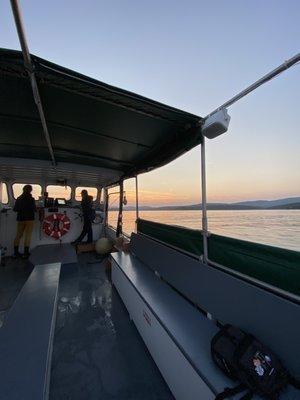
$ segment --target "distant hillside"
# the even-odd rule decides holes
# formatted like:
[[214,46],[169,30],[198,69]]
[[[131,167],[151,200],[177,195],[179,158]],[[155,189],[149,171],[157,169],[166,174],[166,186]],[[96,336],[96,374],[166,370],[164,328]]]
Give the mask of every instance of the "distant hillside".
[[297,203],[294,203],[282,205],[281,206],[277,205],[279,206],[274,206],[269,209],[300,209],[300,202]]
[[[236,204],[232,203],[233,204],[221,203],[208,203],[207,205],[207,209],[210,210],[234,210],[232,209],[239,210],[244,210],[255,209],[255,207],[253,207],[245,205]],[[201,204],[194,204],[196,205],[175,206],[167,206],[155,208],[157,210],[199,210],[203,209]]]
[[[288,198],[273,200],[264,200],[248,201],[233,203],[207,203],[207,210],[248,210],[271,209],[300,209],[300,197],[295,197],[293,198]],[[154,211],[157,210],[201,210],[202,207],[200,203],[199,204],[172,206],[155,207],[145,206],[140,207],[140,210]],[[125,206],[123,210],[135,210],[135,206]],[[115,207],[111,210],[118,210]]]
[[288,198],[273,200],[266,200],[248,201],[236,203],[234,204],[239,205],[244,205],[253,207],[264,208],[266,209],[275,207],[284,206],[284,207],[289,204],[295,204],[300,203],[300,197],[294,197],[292,198]]

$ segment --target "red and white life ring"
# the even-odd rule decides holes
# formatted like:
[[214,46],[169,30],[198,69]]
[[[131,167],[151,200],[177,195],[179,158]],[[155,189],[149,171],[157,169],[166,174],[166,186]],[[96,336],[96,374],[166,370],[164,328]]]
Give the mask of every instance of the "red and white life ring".
[[44,219],[43,224],[43,230],[45,234],[54,238],[55,239],[59,239],[69,231],[70,227],[70,220],[65,214],[59,213],[56,213],[49,215]]

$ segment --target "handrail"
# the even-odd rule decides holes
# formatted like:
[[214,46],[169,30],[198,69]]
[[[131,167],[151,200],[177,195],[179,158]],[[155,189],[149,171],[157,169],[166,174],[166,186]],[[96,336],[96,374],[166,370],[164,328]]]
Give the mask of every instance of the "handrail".
[[[207,257],[207,265],[211,266],[218,269],[230,274],[249,283],[259,287],[267,291],[284,298],[295,303],[300,304],[300,296],[294,293],[292,293],[284,289],[251,276],[211,260]],[[165,245],[188,256],[195,258],[199,260],[199,255],[178,247],[148,234],[142,232],[138,232],[138,234],[145,236],[155,241]],[[160,224],[167,226],[174,227],[174,225]],[[193,231],[193,229],[183,227],[181,228],[187,229]],[[201,232],[203,236],[203,231],[198,231]],[[153,222],[152,220],[148,222]],[[203,256],[201,254],[201,259]]]
[[260,280],[257,279],[250,276],[237,271],[218,263],[214,262],[209,259],[207,259],[207,264],[213,267],[217,268],[237,277],[249,282],[250,283],[260,287],[271,292],[276,295],[278,295],[286,299],[294,302],[298,304],[300,304],[300,296],[298,296],[285,290],[281,289],[277,287]]

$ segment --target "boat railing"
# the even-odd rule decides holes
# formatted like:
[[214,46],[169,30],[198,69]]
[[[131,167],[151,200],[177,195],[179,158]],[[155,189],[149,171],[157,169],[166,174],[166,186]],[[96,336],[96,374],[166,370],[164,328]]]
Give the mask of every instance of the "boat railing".
[[[220,269],[254,285],[294,302],[300,305],[300,252],[231,238],[213,234],[209,234],[208,239],[208,264],[216,268]],[[156,222],[139,219],[137,223],[138,233],[149,237],[159,242],[167,245],[185,254],[203,261],[203,250],[202,231],[178,226],[162,224]]]

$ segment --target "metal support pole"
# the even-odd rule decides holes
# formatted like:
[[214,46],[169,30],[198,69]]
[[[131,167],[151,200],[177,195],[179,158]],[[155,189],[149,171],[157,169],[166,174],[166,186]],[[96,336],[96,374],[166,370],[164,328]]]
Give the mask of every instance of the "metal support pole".
[[136,175],[135,179],[136,193],[136,219],[135,224],[136,234],[137,232],[137,222],[139,218],[139,206],[138,189],[138,178]]
[[123,181],[121,181],[120,184],[120,188],[119,209],[118,218],[116,235],[118,238],[121,234],[122,236],[122,226],[123,208],[123,204],[124,188]]
[[103,224],[104,222],[104,226],[106,229],[108,222],[108,208],[109,204],[108,189],[106,188],[104,188],[104,219]]
[[23,24],[21,12],[18,0],[11,0],[11,5],[14,17],[18,35],[23,55],[25,68],[29,76],[33,93],[34,100],[38,109],[39,114],[42,125],[43,131],[46,141],[50,155],[53,166],[56,166],[56,163],[53,149],[47,125],[40,96],[36,79],[34,71],[34,67],[29,51],[26,39],[25,32]]
[[204,118],[207,118],[213,114],[224,108],[226,108],[230,106],[260,86],[269,81],[278,75],[291,67],[296,64],[300,62],[300,53],[299,53],[287,60],[282,64],[252,84],[242,91],[226,102],[213,111],[208,115]]
[[208,232],[207,211],[206,185],[206,171],[205,150],[205,138],[203,134],[202,136],[201,151],[201,177],[202,199],[202,225],[203,247],[203,261],[206,265],[207,264],[208,258],[208,247],[207,242]]

